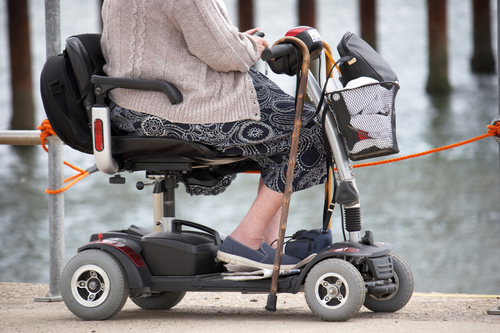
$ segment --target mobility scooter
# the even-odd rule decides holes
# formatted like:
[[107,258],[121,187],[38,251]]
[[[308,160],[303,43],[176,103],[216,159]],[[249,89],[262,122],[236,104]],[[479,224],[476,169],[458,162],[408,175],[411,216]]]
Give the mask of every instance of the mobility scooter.
[[[217,231],[205,226],[175,218],[175,190],[179,184],[218,181],[226,175],[255,170],[255,163],[245,157],[224,154],[204,145],[165,137],[143,137],[121,136],[111,131],[107,93],[114,88],[151,90],[165,93],[171,103],[182,103],[182,94],[169,82],[107,77],[101,72],[104,61],[100,48],[100,34],[77,35],[67,39],[64,53],[48,60],[42,73],[42,95],[47,115],[54,130],[65,143],[82,152],[93,154],[99,171],[112,175],[110,183],[123,183],[119,173],[143,171],[153,185],[154,226],[151,230],[134,224],[124,230],[99,232],[92,235],[89,242],[79,247],[77,255],[68,262],[61,277],[62,295],[67,308],[83,320],[102,320],[111,318],[121,310],[128,298],[145,310],[171,309],[190,291],[265,293],[271,291],[274,282],[276,293],[304,293],[308,305],[314,314],[325,321],[345,321],[355,316],[362,306],[376,312],[395,312],[407,305],[413,291],[413,277],[409,267],[402,258],[392,252],[392,245],[375,241],[370,230],[361,236],[361,217],[359,197],[350,161],[397,152],[394,118],[394,100],[398,87],[397,78],[387,64],[355,34],[347,33],[337,48],[342,58],[335,64],[331,59],[332,51],[313,28],[302,28],[292,30],[272,47],[265,50],[262,57],[276,73],[299,77],[300,81],[297,97],[304,98],[306,90],[310,102],[316,106],[323,123],[327,145],[330,151],[333,189],[325,211],[331,210],[336,202],[343,208],[344,240],[333,243],[309,258],[308,262],[293,274],[257,280],[238,281],[225,279],[226,266],[215,257],[223,240]],[[309,70],[309,60],[320,57],[325,47],[328,79],[323,89]],[[46,78],[55,72],[50,70],[56,61],[63,64],[62,70],[68,75],[63,79]],[[348,83],[366,75],[371,76],[370,83],[351,88]],[[334,69],[341,73],[342,90],[332,87]],[[373,121],[372,129],[362,128],[365,123]],[[381,129],[390,132],[385,136],[377,136]],[[279,250],[283,249],[283,240],[279,240]],[[78,102],[76,111],[69,105]],[[78,96],[73,101],[69,93]],[[145,186],[139,181],[138,190]],[[376,112],[370,111],[371,104]]]

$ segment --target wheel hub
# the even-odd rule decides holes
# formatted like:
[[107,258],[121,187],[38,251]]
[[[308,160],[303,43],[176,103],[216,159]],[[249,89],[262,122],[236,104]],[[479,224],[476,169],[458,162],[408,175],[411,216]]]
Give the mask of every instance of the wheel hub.
[[100,281],[96,279],[92,279],[88,284],[88,290],[94,293],[100,290],[101,286],[100,288],[101,284]]
[[331,310],[341,308],[345,303],[349,295],[349,287],[347,283],[344,278],[340,275],[335,273],[326,273],[319,279],[316,285],[316,297],[318,301],[323,307]]
[[80,304],[86,307],[96,307],[103,303],[108,298],[110,282],[108,275],[103,269],[96,265],[85,265],[76,270],[71,279],[71,291],[76,301]]
[[328,291],[329,295],[333,296],[331,297],[335,297],[337,296],[339,292],[337,288],[335,287],[331,287]]

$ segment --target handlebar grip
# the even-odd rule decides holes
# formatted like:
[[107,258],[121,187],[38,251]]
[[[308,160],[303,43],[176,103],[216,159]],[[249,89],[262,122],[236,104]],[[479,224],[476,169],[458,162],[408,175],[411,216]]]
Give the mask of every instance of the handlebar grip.
[[269,48],[267,48],[263,51],[261,56],[262,60],[267,61],[281,57],[289,54],[293,52],[295,48],[294,45],[290,44],[279,44]]

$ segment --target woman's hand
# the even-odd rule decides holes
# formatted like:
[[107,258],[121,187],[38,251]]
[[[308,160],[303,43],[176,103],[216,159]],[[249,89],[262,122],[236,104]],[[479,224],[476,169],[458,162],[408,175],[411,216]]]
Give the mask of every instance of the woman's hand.
[[260,28],[253,28],[255,29],[251,29],[245,32],[245,34],[249,35],[257,44],[259,53],[259,60],[263,50],[267,47],[269,47],[269,44],[267,40],[263,38],[253,35],[256,32],[260,30]]

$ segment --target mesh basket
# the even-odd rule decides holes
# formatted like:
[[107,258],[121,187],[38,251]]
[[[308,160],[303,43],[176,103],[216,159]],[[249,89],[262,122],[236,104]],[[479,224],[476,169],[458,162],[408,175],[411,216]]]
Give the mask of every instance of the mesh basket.
[[350,159],[354,161],[372,158],[399,153],[396,135],[395,108],[395,99],[399,86],[397,83],[389,82],[384,82],[361,86],[356,88],[340,90],[327,94],[327,98],[331,106],[338,125],[339,130],[342,137]]

